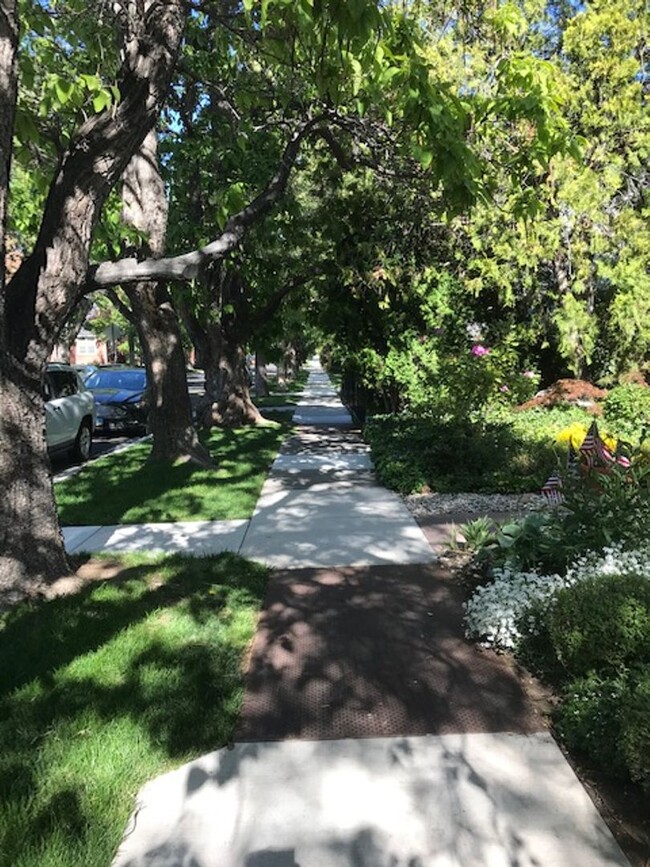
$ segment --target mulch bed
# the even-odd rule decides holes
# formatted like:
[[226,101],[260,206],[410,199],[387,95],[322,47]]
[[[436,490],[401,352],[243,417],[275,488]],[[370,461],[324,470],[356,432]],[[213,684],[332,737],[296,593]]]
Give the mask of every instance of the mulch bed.
[[477,732],[529,733],[545,729],[543,719],[528,698],[518,675],[503,658],[470,644],[463,636],[462,614],[463,591],[440,565],[414,565],[359,568],[286,570],[273,573],[248,665],[244,703],[236,737],[238,741],[272,740],[290,738],[321,739]]
[[592,406],[586,407],[591,411],[597,414],[601,411],[597,404],[607,396],[607,390],[599,388],[591,383],[578,379],[560,379],[531,399],[520,405],[517,409],[525,410],[537,407],[545,407],[582,402],[587,402]]

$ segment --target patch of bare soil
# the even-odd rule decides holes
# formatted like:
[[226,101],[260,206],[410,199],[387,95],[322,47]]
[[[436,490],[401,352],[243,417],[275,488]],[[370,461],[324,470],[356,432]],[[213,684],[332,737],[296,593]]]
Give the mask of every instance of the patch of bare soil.
[[584,406],[589,411],[599,415],[601,410],[598,404],[607,396],[607,390],[599,388],[591,383],[577,379],[560,379],[531,399],[517,407],[518,410],[525,410],[537,407],[548,407],[569,404]]
[[[99,558],[91,558],[79,564],[75,572],[68,576],[62,577],[46,588],[43,595],[49,599],[78,592],[86,585],[116,578],[124,569],[124,564],[118,560]],[[72,561],[73,568],[80,560]]]
[[[581,759],[569,753],[558,737],[558,744],[624,853],[633,867],[650,867],[650,800],[640,785],[612,780],[591,768]],[[520,665],[511,654],[503,654],[503,658],[522,684],[535,710],[546,722],[552,732],[551,716],[560,699],[551,686],[541,681]],[[485,583],[485,575],[470,552],[456,551],[445,551],[440,558],[449,569],[452,578],[462,586],[468,598],[480,584]]]
[[[108,557],[93,557],[89,555],[74,555],[70,560],[74,571],[68,576],[62,577],[52,584],[41,590],[39,595],[49,599],[78,592],[89,585],[120,578],[129,568],[121,560]],[[147,577],[149,589],[154,590],[163,584],[163,579],[154,571]]]

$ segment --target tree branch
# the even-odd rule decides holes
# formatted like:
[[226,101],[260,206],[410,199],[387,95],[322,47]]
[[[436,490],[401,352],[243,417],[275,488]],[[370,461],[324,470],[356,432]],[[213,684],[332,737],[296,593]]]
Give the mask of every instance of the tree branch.
[[322,275],[326,268],[322,265],[316,267],[308,273],[300,275],[275,293],[271,299],[266,303],[262,309],[254,313],[251,318],[250,329],[253,332],[261,324],[265,321],[274,316],[283,301],[290,293],[303,286],[312,279]]
[[229,219],[221,235],[202,248],[173,257],[140,260],[127,258],[114,262],[105,262],[89,269],[89,283],[95,288],[157,279],[184,281],[195,279],[207,264],[224,257],[240,243],[248,228],[268,212],[283,194],[302,143],[307,137],[317,131],[324,119],[322,115],[302,123],[296,130],[286,145],[278,170],[261,193],[243,209]]
[[120,298],[113,286],[106,289],[106,294],[116,308],[128,322],[135,327],[137,324],[137,318],[134,312]]

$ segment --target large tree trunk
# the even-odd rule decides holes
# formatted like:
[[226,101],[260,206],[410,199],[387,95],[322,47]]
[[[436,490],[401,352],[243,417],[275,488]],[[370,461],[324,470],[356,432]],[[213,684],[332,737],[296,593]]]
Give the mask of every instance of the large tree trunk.
[[0,482],[2,493],[0,528],[0,609],[44,589],[52,581],[69,573],[54,501],[51,474],[45,446],[42,389],[40,377],[35,371],[20,373],[14,365],[0,364]]
[[17,71],[18,25],[16,0],[0,0],[0,326],[3,320],[5,272],[7,205],[17,91]]
[[237,427],[264,422],[263,418],[251,398],[244,346],[236,340],[228,339],[221,326],[217,323],[201,324],[195,319],[191,326],[191,331],[202,356],[205,379],[205,394],[199,403],[197,414],[199,424],[203,427],[220,426]]
[[0,4],[0,445],[0,490],[2,494],[0,509],[0,607],[4,607],[43,588],[46,583],[69,572],[57,518],[46,451],[40,364],[17,364],[8,350],[8,334],[15,325],[6,319],[5,290],[5,243],[12,136],[16,101],[18,25],[16,3],[3,0]]
[[[147,369],[151,403],[149,426],[153,436],[152,460],[164,461],[192,460],[204,465],[211,465],[209,454],[200,443],[192,419],[191,405],[188,392],[184,352],[178,320],[170,297],[164,285],[155,281],[127,285],[126,291],[132,306]],[[156,133],[152,130],[145,139],[137,155],[133,157],[124,174],[123,185],[123,219],[147,237],[141,248],[146,255],[161,256],[164,251],[166,236],[168,208],[164,184],[159,172]]]
[[[223,263],[218,263],[208,276],[207,294],[209,301],[200,319],[189,303],[179,299],[180,311],[187,328],[201,355],[206,382],[206,393],[199,405],[199,423],[204,427],[218,426],[237,427],[264,422],[250,395],[245,346],[247,340],[250,315],[249,302],[240,276],[236,270]],[[210,317],[212,321],[205,322]]]
[[221,342],[219,367],[222,375],[223,385],[221,396],[217,403],[211,405],[204,417],[204,423],[229,427],[241,427],[246,425],[262,423],[264,419],[250,397],[248,373],[246,366],[246,353],[244,347],[237,341],[224,336]]
[[264,354],[260,349],[255,354],[255,394],[259,397],[267,397],[269,393],[268,376]]
[[290,344],[286,346],[283,356],[283,364],[286,376],[289,380],[294,380],[297,373],[297,354],[295,348]]
[[194,331],[196,345],[200,348],[200,353],[205,380],[205,393],[199,402],[198,413],[199,418],[202,418],[206,410],[221,399],[224,387],[224,375],[221,365],[221,346],[222,340],[220,326],[216,323],[195,324]]
[[[180,0],[119,6],[124,18],[123,62],[118,79],[121,98],[115,106],[89,118],[78,128],[50,189],[34,250],[4,290],[4,308],[0,325],[0,420],[3,449],[0,482],[1,567],[4,593],[14,597],[29,594],[35,584],[54,582],[67,567],[55,506],[43,435],[44,408],[41,390],[42,371],[58,334],[87,284],[89,251],[94,229],[104,202],[158,116],[167,92],[182,37],[185,14]],[[15,12],[5,0],[0,13],[0,92],[16,78],[6,78],[4,66],[6,11]],[[4,123],[4,106],[0,104],[0,130]],[[5,163],[4,141],[1,162]]]
[[134,311],[148,374],[151,406],[149,418],[149,427],[153,435],[152,460],[163,461],[192,460],[204,466],[212,466],[209,454],[200,443],[192,421],[191,405],[187,385],[185,359],[177,317],[169,296],[161,284],[147,283],[126,288]]

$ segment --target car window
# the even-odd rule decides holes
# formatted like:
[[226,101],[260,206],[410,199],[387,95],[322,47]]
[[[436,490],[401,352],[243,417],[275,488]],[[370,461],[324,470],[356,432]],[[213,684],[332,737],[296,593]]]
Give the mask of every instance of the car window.
[[131,391],[142,391],[146,385],[146,375],[144,371],[134,371],[107,370],[103,371],[97,371],[87,378],[85,382],[86,387],[90,389],[108,388],[112,388]]
[[49,371],[49,378],[52,384],[53,396],[57,398],[68,397],[76,394],[79,389],[77,376],[74,371],[62,370],[58,370],[54,369]]

